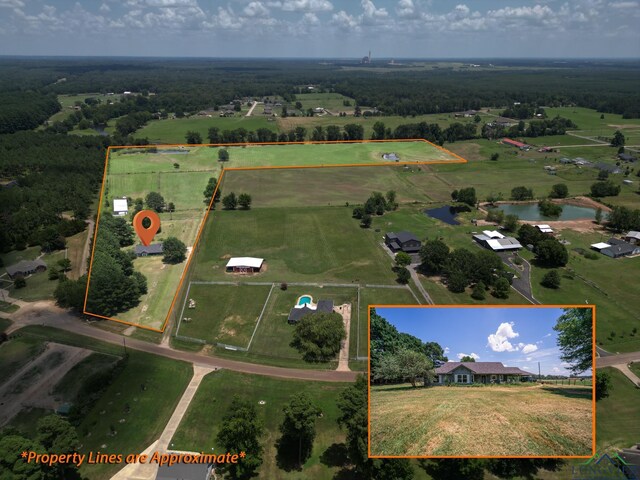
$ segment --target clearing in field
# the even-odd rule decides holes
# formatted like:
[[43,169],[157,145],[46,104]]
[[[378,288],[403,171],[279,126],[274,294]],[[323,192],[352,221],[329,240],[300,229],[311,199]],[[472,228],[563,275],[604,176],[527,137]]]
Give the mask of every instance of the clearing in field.
[[[355,165],[392,165],[452,162],[465,162],[462,158],[424,140],[387,141],[252,145],[206,146],[185,146],[134,148],[126,147],[108,150],[99,215],[113,215],[113,199],[127,198],[129,208],[124,217],[130,220],[137,198],[144,202],[148,193],[155,192],[162,194],[166,205],[173,204],[175,208],[172,212],[160,212],[162,228],[153,241],[160,243],[170,236],[175,236],[187,245],[187,261],[177,265],[164,264],[160,255],[134,258],[134,270],[141,272],[147,277],[148,291],[137,306],[118,314],[116,318],[85,310],[86,313],[157,331],[163,331],[175,302],[194,248],[208,212],[207,201],[202,194],[210,177],[222,178],[222,171],[280,167],[288,168]],[[338,237],[343,233],[319,213],[312,215],[281,212],[280,226],[286,230],[272,229],[275,237],[285,231],[294,239],[299,231],[308,229],[320,235],[313,241],[300,245],[300,255],[285,261],[299,263],[298,274],[292,281],[328,267],[334,272],[324,281],[345,280],[344,271],[352,269],[353,265],[343,265],[342,258],[349,245],[343,244],[337,253],[329,250],[324,239],[328,236]],[[371,277],[386,273],[376,271],[378,251],[362,265],[364,274]],[[270,274],[265,275],[266,280],[277,281],[283,267],[277,260],[279,253],[272,257]],[[258,219],[252,217],[252,211],[247,211],[243,234],[255,235]],[[218,152],[222,147],[228,149],[230,159],[222,166],[218,159]],[[208,245],[208,249],[229,250],[228,243]],[[346,217],[339,221],[348,230],[356,229]],[[87,300],[91,295],[91,268],[87,290]],[[229,251],[210,257],[214,263]],[[263,241],[253,237],[253,245],[264,245]],[[384,156],[392,153],[397,160],[391,162]],[[99,240],[94,246],[94,251],[101,248]],[[308,260],[309,254],[314,254],[317,258]],[[273,247],[282,251],[282,244]],[[134,251],[135,245],[124,249]]]
[[388,386],[372,386],[370,394],[370,456],[552,456],[556,457],[569,456],[589,458],[593,453],[592,420],[592,387],[551,385],[519,386],[445,387],[414,388],[409,385]]

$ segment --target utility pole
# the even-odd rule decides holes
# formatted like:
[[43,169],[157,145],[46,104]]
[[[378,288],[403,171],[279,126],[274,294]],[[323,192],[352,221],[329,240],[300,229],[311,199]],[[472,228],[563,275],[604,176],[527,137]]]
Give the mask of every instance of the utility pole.
[[540,368],[540,362],[538,362],[539,376],[539,380],[541,379]]

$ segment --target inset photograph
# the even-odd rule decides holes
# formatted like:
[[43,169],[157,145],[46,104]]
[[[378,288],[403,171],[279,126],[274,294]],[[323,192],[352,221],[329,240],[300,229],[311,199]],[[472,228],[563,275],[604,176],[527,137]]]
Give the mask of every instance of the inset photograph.
[[369,457],[545,457],[588,458],[595,454],[595,402],[593,377],[595,306],[369,306]]

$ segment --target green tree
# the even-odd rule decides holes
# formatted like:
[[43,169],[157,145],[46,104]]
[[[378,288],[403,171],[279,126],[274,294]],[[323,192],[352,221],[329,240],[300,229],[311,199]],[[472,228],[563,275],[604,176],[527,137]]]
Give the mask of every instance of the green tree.
[[438,274],[442,272],[449,259],[450,251],[448,246],[440,240],[427,240],[420,249],[421,269],[428,273],[434,274]]
[[57,263],[60,267],[61,271],[66,272],[70,270],[71,270],[71,260],[67,258],[62,258],[64,259],[60,259]]
[[531,199],[533,198],[533,193],[532,189],[523,186],[519,186],[511,189],[511,199],[519,201]]
[[386,131],[384,123],[380,121],[376,121],[373,126],[373,133],[371,138],[374,140],[381,140],[385,139],[385,131]]
[[518,228],[519,217],[517,215],[513,214],[509,214],[504,217],[503,224],[504,229],[509,232],[515,232]]
[[561,279],[559,274],[557,270],[549,270],[544,276],[541,282],[542,286],[553,289],[558,289],[561,283]]
[[610,180],[605,181],[600,181],[592,184],[590,189],[592,197],[597,197],[616,196],[620,193],[621,187],[615,184]]
[[218,160],[224,162],[228,161],[230,157],[228,150],[226,148],[222,148],[218,150]]
[[86,274],[77,280],[71,280],[67,279],[58,283],[54,291],[54,296],[57,305],[63,308],[70,308],[78,312],[82,312],[84,305],[86,286]]
[[617,130],[614,135],[611,141],[611,146],[616,147],[624,146],[625,144],[625,136],[618,130]]
[[232,478],[250,478],[262,463],[263,448],[259,440],[264,432],[263,424],[258,418],[258,413],[254,405],[246,400],[241,400],[236,394],[220,424],[220,428],[216,437],[217,443],[222,447],[223,451],[239,453],[243,451],[248,453],[242,462],[222,464],[217,466],[226,469]]
[[481,119],[480,115],[476,114],[474,117],[474,123],[480,123],[482,119]]
[[398,283],[405,285],[409,283],[411,276],[411,275],[409,271],[406,267],[399,267],[396,269],[397,279]]
[[9,431],[0,436],[0,478],[11,480],[37,480],[49,478],[43,468],[42,463],[32,462],[27,463],[20,457],[19,453],[25,451],[30,451],[43,452],[43,447],[36,442],[13,432]]
[[217,179],[218,178],[212,177],[208,180],[207,186],[203,192],[204,199],[203,202],[207,205],[211,204],[211,199],[215,191],[216,195],[215,201],[218,201],[220,196],[220,190],[216,191]]
[[579,374],[592,367],[593,360],[592,355],[592,308],[567,308],[557,321],[554,330],[558,332],[557,339],[557,343],[559,348],[562,353],[561,360],[570,364],[570,371],[574,374]]
[[316,421],[321,411],[311,400],[305,391],[292,396],[289,403],[284,406],[283,411],[284,417],[279,429],[282,436],[278,442],[278,456],[282,458],[287,456],[290,452],[297,452],[297,462],[298,468],[301,468],[304,462],[309,458],[311,454],[316,433]]
[[490,158],[492,161],[496,161],[498,160],[500,155],[498,154],[500,153],[493,153]]
[[396,192],[393,190],[389,190],[386,194],[386,209],[389,210],[396,210],[398,206],[397,202],[396,201]]
[[246,193],[241,193],[238,197],[238,204],[241,208],[246,210],[250,209],[251,204],[252,202],[252,196]]
[[486,297],[486,288],[485,284],[481,281],[475,284],[472,292],[471,297],[477,300],[484,300]]
[[185,136],[187,144],[202,144],[202,138],[200,134],[200,133],[193,131],[188,131]]
[[362,216],[360,224],[362,228],[368,228],[371,226],[372,222],[372,216],[369,214],[366,213]]
[[603,213],[602,208],[598,207],[595,212],[595,222],[598,224],[600,224],[602,220],[603,216]]
[[37,423],[37,430],[36,441],[42,445],[48,451],[63,454],[72,453],[80,448],[80,442],[75,429],[67,420],[58,415],[52,414],[39,419]]
[[510,285],[507,279],[503,277],[499,278],[495,282],[493,294],[496,298],[508,298],[509,294]]
[[600,400],[609,396],[609,393],[612,388],[611,376],[608,372],[597,369],[595,379],[596,401]]
[[474,187],[466,187],[468,188],[463,188],[457,191],[452,192],[452,199],[458,202],[467,204],[473,208],[477,202],[476,192]]
[[307,362],[326,362],[334,359],[340,350],[341,343],[346,337],[343,319],[341,315],[334,312],[328,313],[318,313],[311,315],[305,315],[295,326],[291,346],[299,351]]
[[234,192],[231,192],[222,199],[222,203],[225,209],[230,210],[234,210],[237,206],[238,201],[236,196]]
[[395,262],[396,266],[401,267],[405,267],[411,264],[412,260],[410,255],[405,252],[400,252],[396,254],[395,258]]
[[407,379],[415,389],[419,378],[429,378],[433,376],[433,364],[429,358],[423,353],[406,349],[402,349],[397,352],[388,356],[385,362],[390,362],[393,366],[389,373],[395,374],[395,378],[385,378],[391,380],[400,379]]
[[450,480],[454,479],[477,480],[484,480],[485,466],[483,460],[475,459],[439,459],[429,462],[421,463],[422,467],[430,476],[434,480]]
[[538,207],[540,212],[543,216],[552,217],[556,217],[560,216],[563,210],[562,205],[553,202],[547,199],[543,199],[538,202]]
[[216,144],[221,143],[221,141],[220,132],[218,127],[210,127],[208,130],[207,138],[208,138],[210,144]]
[[566,184],[560,183],[552,186],[551,193],[550,191],[549,197],[554,198],[566,198],[568,195],[568,188]]
[[14,288],[19,289],[26,287],[27,283],[25,278],[23,276],[19,275],[20,276],[16,276],[14,280]]
[[475,358],[471,356],[466,355],[460,358],[460,362],[475,362]]
[[170,264],[177,264],[183,262],[186,258],[186,254],[187,250],[186,246],[182,241],[175,237],[168,237],[163,243],[163,262]]
[[145,198],[145,202],[148,208],[155,211],[159,213],[163,212],[165,205],[165,201],[162,195],[156,192],[149,192]]
[[551,238],[546,239],[538,242],[534,249],[534,252],[536,256],[536,260],[540,265],[553,268],[565,266],[568,262],[569,257],[566,247],[555,239]]

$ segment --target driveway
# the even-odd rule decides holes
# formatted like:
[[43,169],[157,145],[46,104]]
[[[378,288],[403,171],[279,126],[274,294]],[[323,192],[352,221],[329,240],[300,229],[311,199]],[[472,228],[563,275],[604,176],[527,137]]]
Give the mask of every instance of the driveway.
[[531,281],[530,277],[531,265],[526,260],[521,257],[519,257],[522,262],[521,266],[514,264],[512,260],[512,254],[507,252],[498,253],[504,264],[516,271],[518,276],[513,278],[512,287],[533,304],[540,304],[540,302],[536,300],[532,293]]

